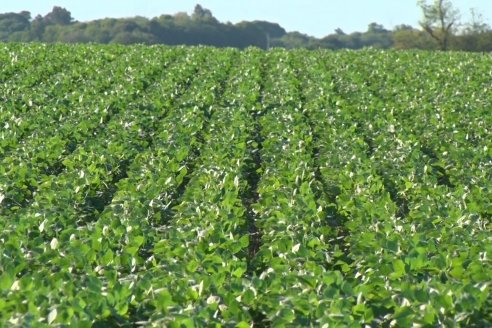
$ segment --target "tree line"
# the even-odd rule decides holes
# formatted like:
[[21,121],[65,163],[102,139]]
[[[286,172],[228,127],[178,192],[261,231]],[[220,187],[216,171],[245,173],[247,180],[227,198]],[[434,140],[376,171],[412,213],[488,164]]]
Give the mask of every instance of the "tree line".
[[264,21],[244,21],[236,24],[220,22],[213,16],[212,12],[200,5],[196,5],[191,15],[182,12],[171,15],[163,15],[149,19],[144,17],[122,18],[107,18],[84,22],[76,21],[67,9],[56,6],[45,16],[38,15],[32,19],[30,11],[0,14],[0,42],[20,42],[111,43],[131,44],[136,43],[178,45],[206,45],[220,47],[235,47],[242,48],[253,46],[265,49],[272,47],[297,48],[301,47],[311,49],[323,48],[330,49],[359,49],[367,47],[386,49],[392,48],[401,49],[428,49],[476,51],[492,51],[492,29],[484,21],[482,17],[474,12],[472,16],[472,21],[465,24],[460,24],[458,12],[449,0],[434,0],[429,4],[424,0],[419,0],[418,4],[422,10],[422,19],[418,28],[407,25],[400,25],[390,30],[377,23],[371,23],[365,32],[346,33],[340,29],[322,38],[317,38],[298,32],[288,32],[278,24]]

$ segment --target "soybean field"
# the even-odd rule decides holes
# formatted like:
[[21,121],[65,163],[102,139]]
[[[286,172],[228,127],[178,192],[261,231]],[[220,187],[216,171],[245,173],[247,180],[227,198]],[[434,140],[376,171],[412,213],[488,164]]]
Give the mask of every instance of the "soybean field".
[[8,327],[444,327],[492,327],[492,57],[488,54],[444,52],[361,50],[357,51],[226,49],[195,47],[14,44],[0,45],[0,327]]

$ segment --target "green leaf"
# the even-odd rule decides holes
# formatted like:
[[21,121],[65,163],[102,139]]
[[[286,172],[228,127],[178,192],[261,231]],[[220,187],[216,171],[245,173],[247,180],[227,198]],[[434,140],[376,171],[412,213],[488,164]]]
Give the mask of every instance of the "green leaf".
[[239,242],[242,248],[245,248],[249,246],[249,235],[246,235],[242,236],[239,240]]
[[167,313],[169,307],[173,305],[174,304],[172,295],[171,294],[167,289],[163,289],[158,292],[155,297],[155,301],[154,303],[158,310]]
[[254,293],[251,289],[247,289],[242,295],[242,302],[247,305],[253,305],[256,298]]
[[102,258],[102,264],[105,265],[109,265],[113,260],[113,255],[114,255],[111,249],[108,249]]
[[393,272],[389,275],[390,279],[394,279],[392,280],[398,279],[405,275],[406,272],[405,267],[405,263],[400,259],[398,259],[393,262]]
[[232,272],[232,275],[238,278],[242,277],[242,276],[247,270],[244,268],[240,267],[238,268]]
[[199,264],[198,262],[194,260],[190,260],[187,264],[186,267],[187,271],[192,272],[192,273],[196,271],[199,266]]
[[6,291],[10,290],[14,281],[14,277],[7,272],[4,272],[0,277],[0,289],[4,291]]
[[277,318],[276,317],[272,324],[272,325],[276,325],[292,323],[295,319],[295,314],[293,310],[284,308],[285,309],[280,310],[280,313],[278,313]]
[[132,239],[132,245],[134,245],[138,247],[139,247],[144,243],[145,239],[145,237],[143,236],[133,236]]

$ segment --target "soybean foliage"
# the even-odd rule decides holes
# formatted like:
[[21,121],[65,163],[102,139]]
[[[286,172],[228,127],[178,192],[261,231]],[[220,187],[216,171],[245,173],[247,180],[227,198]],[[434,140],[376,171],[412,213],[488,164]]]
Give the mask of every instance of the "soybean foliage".
[[492,325],[491,279],[492,275],[492,128],[491,56],[459,53],[359,51],[243,50],[190,47],[11,44],[0,47],[0,326],[119,326],[222,327],[276,326],[355,327],[363,326],[478,327]]

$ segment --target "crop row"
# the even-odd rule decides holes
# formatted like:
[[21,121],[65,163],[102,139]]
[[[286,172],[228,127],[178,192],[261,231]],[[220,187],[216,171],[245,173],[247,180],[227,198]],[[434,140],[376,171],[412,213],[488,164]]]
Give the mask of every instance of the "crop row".
[[[429,134],[421,127],[422,117],[417,106],[411,116],[402,117],[408,103],[384,98],[372,90],[385,90],[384,86],[368,87],[382,82],[380,76],[373,76],[362,68],[357,70],[350,66],[357,61],[348,61],[349,53],[334,66],[321,64],[326,71],[325,82],[328,97],[317,106],[332,109],[325,117],[325,123],[333,127],[333,133],[326,135],[329,130],[324,125],[318,130],[322,139],[335,141],[319,147],[328,151],[324,158],[329,165],[321,170],[327,182],[338,185],[336,199],[339,213],[347,219],[346,253],[350,254],[346,269],[346,277],[355,277],[354,290],[362,304],[353,309],[363,314],[365,322],[375,322],[407,326],[417,322],[424,325],[441,324],[483,324],[489,303],[487,278],[490,268],[483,265],[489,237],[484,229],[487,218],[467,206],[467,188],[474,188],[463,180],[458,183],[451,183],[452,175],[439,166],[436,159],[428,156],[428,151],[419,145]],[[433,149],[448,147],[456,141],[452,136],[461,131],[457,131],[438,141],[434,138]],[[323,122],[322,111],[316,110],[316,122]],[[473,179],[480,179],[484,172],[476,172]],[[426,130],[435,128],[425,121]],[[457,162],[463,163],[464,153],[461,157]],[[447,122],[444,126],[452,126],[453,122]],[[433,81],[429,76],[423,81]],[[375,63],[380,67],[384,67],[382,63]],[[397,95],[406,93],[398,90]],[[313,74],[319,75],[319,68]],[[456,119],[456,114],[448,117]],[[342,145],[335,147],[340,140]],[[476,158],[484,159],[483,155]]]
[[[141,81],[130,74],[125,87],[119,86],[123,93],[107,99],[108,103],[117,101],[125,110],[119,109],[98,134],[87,138],[71,153],[62,159],[63,169],[57,175],[33,175],[44,178],[34,193],[28,207],[22,208],[10,215],[9,220],[2,218],[6,228],[2,233],[12,253],[4,253],[5,268],[4,279],[9,283],[26,267],[40,267],[39,271],[34,274],[20,275],[18,292],[9,294],[10,304],[20,313],[26,307],[16,299],[29,299],[36,301],[39,295],[55,290],[52,285],[68,280],[63,276],[50,279],[44,278],[55,270],[63,269],[63,275],[86,271],[96,253],[87,254],[84,243],[93,244],[92,252],[97,250],[91,224],[111,201],[115,191],[115,185],[128,175],[127,169],[137,155],[149,147],[155,135],[162,131],[159,123],[161,118],[169,114],[174,93],[184,92],[194,75],[196,68],[191,63],[198,65],[200,54],[192,53],[190,58],[183,57],[182,61],[159,75],[165,76],[169,73],[169,80],[160,81],[155,78],[155,83],[144,89],[141,84],[134,89],[132,83]],[[45,281],[48,285],[35,291],[31,291],[33,282],[38,280]],[[155,62],[153,66],[148,66],[150,72],[145,79],[151,78],[154,71],[159,72],[159,62]],[[27,246],[20,237],[27,233],[29,237]],[[70,320],[74,313],[64,313],[66,319]],[[168,104],[162,102],[162,94],[166,94]],[[60,257],[55,255],[60,253],[70,255]],[[78,279],[68,279],[78,285]],[[66,295],[55,295],[62,300]],[[33,316],[38,312],[29,310]],[[73,311],[72,307],[67,307],[67,311]],[[37,305],[36,308],[48,309]],[[37,300],[42,304],[45,300]]]

